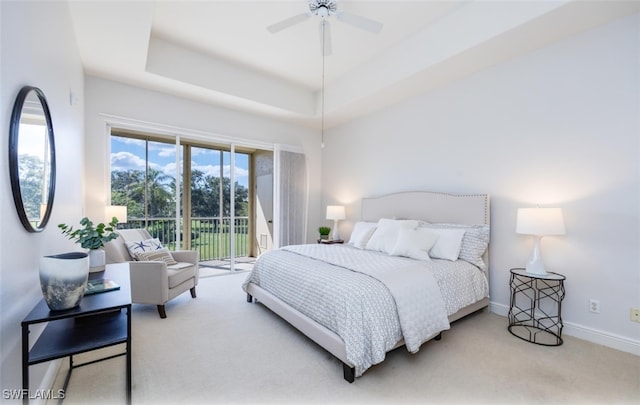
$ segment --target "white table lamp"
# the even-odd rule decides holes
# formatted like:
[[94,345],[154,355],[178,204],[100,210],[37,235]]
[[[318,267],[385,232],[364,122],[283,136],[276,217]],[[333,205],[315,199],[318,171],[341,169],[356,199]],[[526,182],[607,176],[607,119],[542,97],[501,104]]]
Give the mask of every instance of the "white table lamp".
[[340,239],[338,229],[338,221],[346,218],[345,210],[345,206],[329,205],[326,210],[326,219],[334,221],[334,224],[332,234],[332,240],[336,241]]
[[105,207],[105,218],[107,223],[110,223],[113,217],[115,217],[118,219],[118,223],[127,223],[127,206],[117,206],[111,205]]
[[544,267],[540,249],[540,241],[543,236],[552,235],[565,235],[565,227],[561,208],[518,208],[517,215],[516,233],[521,234],[533,235],[535,237],[533,250],[526,266],[526,272],[531,274],[540,275],[546,275],[547,273]]

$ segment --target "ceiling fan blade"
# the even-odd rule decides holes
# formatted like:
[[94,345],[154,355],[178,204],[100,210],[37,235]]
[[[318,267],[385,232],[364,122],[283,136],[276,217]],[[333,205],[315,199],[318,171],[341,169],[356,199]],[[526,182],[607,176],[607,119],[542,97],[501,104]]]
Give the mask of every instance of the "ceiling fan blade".
[[312,15],[309,13],[302,13],[286,19],[274,24],[267,27],[268,31],[274,34],[280,31],[302,22]]
[[328,56],[332,54],[331,31],[329,21],[325,19],[323,19],[320,24],[320,42],[321,52],[324,56]]
[[383,24],[377,21],[366,18],[361,16],[348,13],[344,12],[339,12],[335,15],[337,19],[343,22],[366,31],[377,34],[382,30]]

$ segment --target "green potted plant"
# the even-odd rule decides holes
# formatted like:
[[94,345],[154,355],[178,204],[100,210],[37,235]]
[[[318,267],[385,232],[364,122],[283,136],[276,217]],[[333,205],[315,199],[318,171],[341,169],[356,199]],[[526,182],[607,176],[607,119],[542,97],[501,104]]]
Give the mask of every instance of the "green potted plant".
[[319,228],[320,239],[325,240],[327,240],[331,230],[331,227],[321,226]]
[[106,226],[103,222],[94,226],[94,223],[85,216],[80,222],[81,228],[74,229],[74,227],[63,224],[58,225],[64,235],[78,243],[85,249],[89,249],[89,259],[91,271],[98,271],[104,269],[105,263],[105,254],[102,248],[105,244],[112,240],[116,239],[118,235],[115,231],[118,220],[115,216]]

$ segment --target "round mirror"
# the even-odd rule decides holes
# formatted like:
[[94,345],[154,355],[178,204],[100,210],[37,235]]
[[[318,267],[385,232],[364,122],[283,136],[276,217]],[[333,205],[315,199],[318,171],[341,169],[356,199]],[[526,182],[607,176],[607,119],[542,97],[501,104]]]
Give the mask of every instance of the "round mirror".
[[50,216],[54,199],[55,181],[55,158],[54,133],[49,108],[44,94],[40,89],[30,86],[25,86],[20,91],[15,102],[10,123],[9,146],[9,164],[12,192],[18,215],[25,229],[30,232],[40,232],[45,228]]

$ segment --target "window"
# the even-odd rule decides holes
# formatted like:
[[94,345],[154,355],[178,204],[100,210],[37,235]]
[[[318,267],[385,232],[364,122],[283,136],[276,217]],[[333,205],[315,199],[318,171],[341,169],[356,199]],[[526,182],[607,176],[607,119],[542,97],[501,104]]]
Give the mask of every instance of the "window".
[[[251,157],[249,152],[234,152],[233,157],[234,163],[233,212],[231,208],[231,168],[232,152],[220,146],[182,142],[178,147],[173,139],[126,133],[113,130],[111,138],[111,204],[128,206],[128,219],[127,228],[145,228],[171,250],[181,247],[199,250],[201,261],[225,259],[231,255],[232,239],[236,256],[250,256],[250,207],[249,168]],[[176,183],[177,173],[182,173],[179,178]]]

